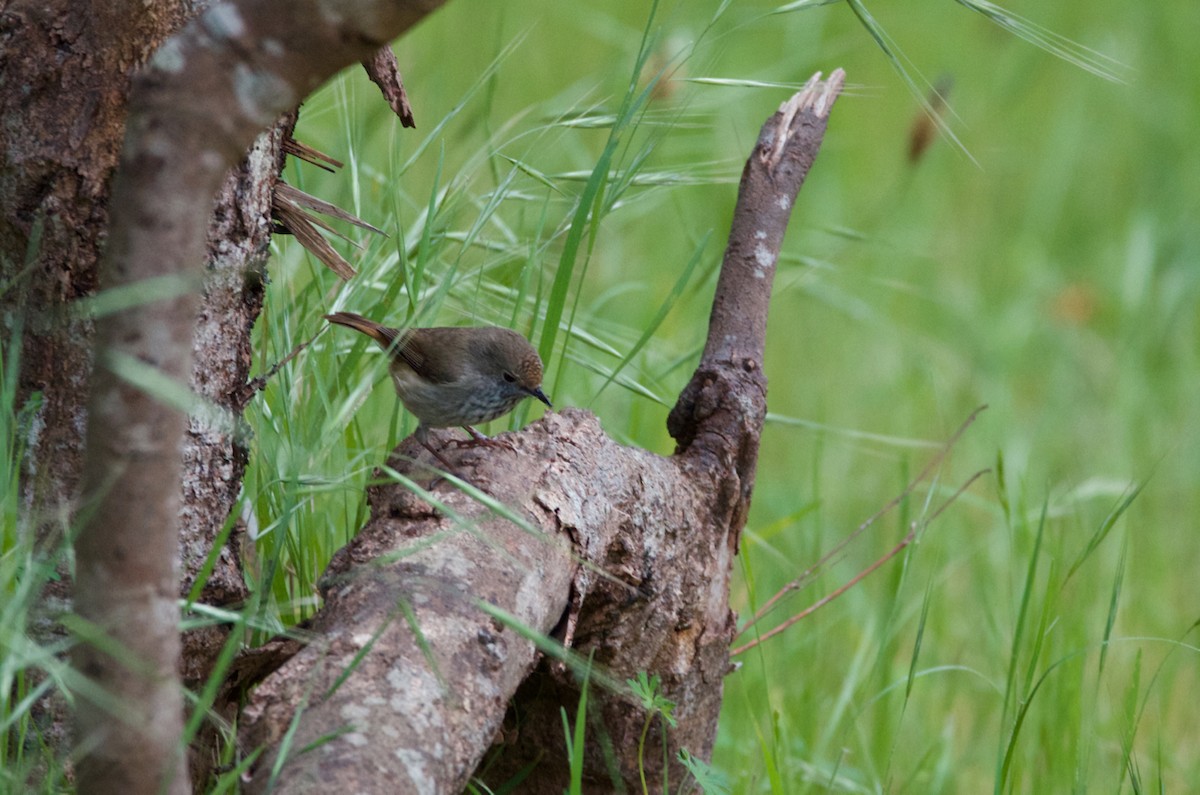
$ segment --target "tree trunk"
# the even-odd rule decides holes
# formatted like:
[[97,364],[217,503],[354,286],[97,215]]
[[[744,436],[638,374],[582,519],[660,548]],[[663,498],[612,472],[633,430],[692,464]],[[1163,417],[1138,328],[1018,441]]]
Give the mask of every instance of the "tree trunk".
[[[208,232],[205,282],[192,343],[193,361],[190,382],[193,391],[222,412],[221,416],[190,415],[183,443],[179,551],[182,592],[189,592],[212,554],[216,556],[198,599],[213,606],[238,605],[249,595],[237,552],[242,526],[230,517],[240,491],[249,453],[240,418],[252,393],[248,386],[251,363],[251,332],[262,307],[271,232],[272,193],[284,163],[284,141],[291,136],[296,114],[289,113],[256,140],[246,158],[228,173],[217,197]],[[228,635],[224,629],[213,625],[183,635],[182,670],[184,682],[197,688],[207,677]],[[224,535],[228,521],[236,522]]]
[[[5,352],[20,352],[18,405],[34,404],[21,475],[24,530],[35,534],[45,555],[56,561],[75,518],[83,467],[85,403],[93,362],[93,322],[86,313],[73,311],[73,305],[96,292],[99,255],[107,232],[110,183],[123,139],[130,74],[182,23],[187,5],[181,0],[164,0],[151,4],[113,0],[92,3],[75,0],[19,0],[0,7],[0,207],[0,263],[4,286],[0,296]],[[66,745],[70,720],[66,700],[55,690],[34,709],[44,741],[61,748]],[[59,577],[50,580],[44,592],[46,615],[53,617],[71,600],[66,564],[58,564]],[[48,620],[35,625],[47,644],[62,640],[43,636],[63,629]]]
[[123,137],[130,74],[183,22],[187,6],[184,0],[79,2],[75,0],[31,0],[8,3],[0,14],[0,152],[4,158],[0,178],[0,249],[7,288],[0,297],[4,305],[4,334],[23,331],[19,402],[38,392],[41,398],[24,464],[24,504],[33,511],[47,547],[56,545],[71,519],[83,469],[84,404],[92,365],[92,320],[63,309],[96,291],[99,254],[108,222],[108,191]]
[[[178,748],[182,727],[182,700],[176,674],[180,661],[176,610],[180,449],[186,415],[144,387],[165,377],[182,382],[192,375],[191,341],[198,301],[192,291],[99,317],[97,325],[99,355],[88,404],[88,436],[85,495],[94,502],[77,541],[76,604],[92,635],[74,651],[79,669],[114,701],[84,693],[77,714],[78,738],[86,754],[80,765],[80,788],[110,791],[188,790],[182,755]],[[134,81],[126,138],[111,200],[112,216],[101,271],[104,287],[135,286],[166,277],[197,278],[204,260],[207,220],[220,181],[261,130],[343,66],[363,60],[424,15],[432,7],[421,3],[359,2],[349,15],[326,14],[319,0],[244,1],[214,5],[161,49]],[[113,703],[127,708],[113,719]]]

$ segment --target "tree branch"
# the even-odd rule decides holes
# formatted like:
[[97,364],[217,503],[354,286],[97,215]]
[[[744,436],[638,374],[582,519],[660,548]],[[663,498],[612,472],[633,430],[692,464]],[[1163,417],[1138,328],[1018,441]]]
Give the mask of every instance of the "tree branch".
[[[334,790],[460,792],[470,771],[492,788],[520,773],[522,793],[561,793],[569,778],[559,710],[574,714],[581,683],[561,664],[538,664],[537,644],[552,636],[595,667],[611,685],[589,690],[589,739],[584,745],[585,789],[640,789],[640,780],[680,782],[686,775],[676,756],[683,747],[700,758],[710,758],[735,622],[728,603],[731,568],[748,508],[765,408],[765,380],[761,368],[771,276],[793,202],[821,141],[829,108],[843,81],[840,69],[824,84],[815,79],[767,122],[744,172],[729,245],[718,284],[706,353],[670,420],[681,451],[669,459],[613,443],[589,413],[571,409],[548,416],[507,438],[513,448],[445,450],[456,473],[503,502],[440,484],[427,494],[413,486],[429,472],[429,455],[411,438],[393,456],[394,475],[369,493],[372,520],[329,566],[324,606],[310,628],[318,638],[251,693],[242,725],[243,747],[273,746],[256,764],[252,791],[303,786]],[[619,683],[643,671],[660,677],[661,695],[675,703],[676,728],[666,731],[657,719],[646,736],[645,770],[639,769],[638,751],[647,716]]]
[[691,444],[708,407],[696,404],[700,393],[715,369],[760,372],[764,354],[768,309],[777,258],[795,199],[814,160],[825,131],[829,111],[844,82],[844,72],[838,69],[823,83],[818,72],[764,124],[754,150],[743,171],[729,242],[725,253],[712,308],[705,348],[698,369],[668,418],[668,428],[683,450]]

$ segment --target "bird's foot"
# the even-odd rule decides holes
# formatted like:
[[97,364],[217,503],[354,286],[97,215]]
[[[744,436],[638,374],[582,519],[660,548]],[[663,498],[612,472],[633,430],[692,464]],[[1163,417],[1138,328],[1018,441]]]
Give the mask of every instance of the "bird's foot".
[[515,453],[517,448],[509,441],[489,437],[481,433],[471,426],[462,426],[472,437],[466,440],[455,439],[448,442],[460,448],[464,447],[487,446],[501,447]]

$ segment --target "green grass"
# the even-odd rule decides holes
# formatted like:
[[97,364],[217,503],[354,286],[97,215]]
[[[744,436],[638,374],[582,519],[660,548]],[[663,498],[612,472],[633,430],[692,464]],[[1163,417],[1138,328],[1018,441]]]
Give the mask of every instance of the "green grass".
[[[1184,33],[1200,19],[1190,6],[995,7],[985,3],[843,4],[664,4],[648,28],[643,3],[578,8],[545,2],[516,9],[459,0],[397,46],[421,128],[404,133],[353,71],[305,105],[299,136],[352,164],[336,177],[299,167],[291,177],[307,190],[339,200],[393,237],[365,240],[357,279],[343,286],[289,243],[281,243],[262,331],[265,364],[320,329],[320,313],[342,307],[394,322],[490,322],[513,326],[541,344],[555,405],[589,406],[615,438],[667,454],[666,412],[697,360],[741,166],[765,117],[811,72],[845,66],[852,87],[837,106],[823,152],[799,200],[779,270],[767,344],[771,410],[733,603],[746,616],[894,496],[978,404],[990,405],[935,475],[773,612],[763,630],[836,588],[897,542],[979,468],[993,468],[885,569],[786,633],[746,653],[728,681],[714,768],[736,792],[1005,792],[1183,788],[1200,774],[1188,696],[1199,684],[1190,561],[1198,560],[1200,329],[1200,236],[1189,218],[1197,200],[1195,149],[1185,146],[1200,110],[1189,76],[1200,68]],[[261,558],[275,560],[274,596],[302,616],[324,559],[365,516],[360,492],[371,468],[409,429],[369,344],[325,333],[265,392],[253,488],[259,525],[275,525]],[[907,161],[907,136],[929,84],[946,73],[954,79],[944,137],[915,165]]]
[[[765,631],[847,581],[919,525],[977,469],[993,470],[920,532],[919,541],[878,573],[793,628],[746,653],[728,681],[712,775],[735,792],[946,792],[1186,791],[1200,777],[1193,695],[1200,687],[1200,636],[1193,578],[1200,552],[1200,226],[1200,150],[1190,144],[1200,123],[1195,3],[989,3],[664,3],[647,27],[648,5],[630,0],[593,6],[455,0],[396,46],[420,128],[404,132],[357,69],[348,72],[304,105],[298,137],[348,163],[337,176],[291,164],[287,179],[388,231],[341,250],[360,272],[343,284],[288,239],[279,239],[255,353],[260,372],[315,335],[316,341],[274,376],[248,413],[255,440],[243,511],[260,538],[250,569],[257,613],[245,622],[262,638],[317,609],[316,581],[329,557],[367,518],[363,491],[373,469],[414,426],[398,407],[377,349],[361,336],[323,330],[322,313],[346,308],[389,323],[492,323],[514,327],[542,346],[554,405],[590,407],[615,439],[669,454],[665,415],[698,359],[740,169],[767,114],[814,71],[845,67],[851,87],[835,108],[824,149],[799,199],[780,263],[768,335],[769,418],[732,601],[744,618],[898,493],[978,404],[990,405],[933,477],[823,567],[758,628]],[[931,82],[953,77],[945,135],[914,165],[907,160],[908,133]],[[23,669],[5,654],[3,703],[9,738],[30,726],[19,707]],[[23,563],[9,511],[3,554],[7,598]],[[27,618],[7,611],[0,636],[12,648]],[[525,424],[541,410],[528,406],[491,430]]]

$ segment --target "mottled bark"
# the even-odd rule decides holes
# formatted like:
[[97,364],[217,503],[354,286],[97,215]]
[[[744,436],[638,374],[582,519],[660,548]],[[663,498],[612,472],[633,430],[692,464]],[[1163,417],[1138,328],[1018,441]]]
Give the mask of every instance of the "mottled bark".
[[[258,137],[241,163],[228,172],[215,201],[208,231],[206,274],[193,339],[192,389],[218,411],[190,415],[182,446],[181,499],[179,518],[180,595],[188,595],[212,555],[211,570],[207,574],[197,600],[211,606],[237,606],[249,596],[239,552],[245,539],[243,522],[233,515],[248,460],[250,440],[240,418],[253,393],[248,384],[252,361],[251,334],[263,303],[271,231],[272,190],[284,165],[284,145],[294,126],[296,113],[288,113],[269,130]],[[216,623],[181,634],[180,673],[185,686],[196,693],[202,689],[228,639],[229,629]],[[193,789],[199,791],[210,778],[219,739],[218,724],[206,720],[195,739],[189,767]],[[233,718],[232,710],[220,717]]]
[[[243,528],[231,515],[240,492],[249,451],[241,416],[253,393],[248,385],[252,360],[251,333],[262,306],[271,231],[272,191],[284,163],[283,141],[291,135],[296,115],[290,112],[255,141],[245,159],[227,174],[217,196],[208,231],[206,273],[193,340],[192,389],[222,413],[190,415],[183,443],[182,456],[179,559],[182,592],[189,592],[211,554],[216,556],[198,600],[216,606],[240,603],[248,594],[237,549]],[[196,688],[204,681],[227,636],[225,629],[215,626],[190,632],[183,636],[182,673],[185,682]],[[215,554],[227,521],[235,522]]]
[[3,334],[10,334],[19,320],[23,325],[19,400],[41,395],[23,465],[23,499],[46,546],[54,546],[71,518],[82,472],[87,383],[92,367],[92,322],[86,316],[64,312],[64,307],[95,292],[97,265],[107,223],[109,186],[123,137],[129,76],[183,21],[185,3],[163,0],[150,4],[129,1],[17,0],[0,9],[0,249],[0,262],[7,287],[0,296],[3,307]]
[[[506,515],[443,483],[434,488],[437,510],[401,482],[373,488],[371,522],[329,565],[324,607],[310,626],[314,639],[251,694],[243,724],[245,747],[270,746],[257,766],[252,789],[459,792],[472,770],[492,787],[523,773],[522,793],[560,793],[569,781],[560,712],[574,716],[581,687],[562,664],[541,664],[531,635],[558,638],[579,659],[591,659],[597,671],[589,697],[584,790],[641,790],[637,750],[647,716],[622,682],[642,671],[661,677],[661,694],[675,703],[676,727],[665,731],[669,770],[663,770],[664,726],[654,721],[644,761],[646,778],[657,791],[667,775],[674,791],[685,775],[675,756],[681,747],[704,759],[711,753],[735,620],[728,603],[730,571],[747,515],[766,404],[766,381],[761,368],[768,302],[779,249],[795,197],[820,144],[830,106],[843,81],[839,70],[824,84],[814,80],[767,122],[745,168],[702,361],[668,421],[679,448],[669,459],[613,443],[589,413],[566,409],[505,438],[513,446],[445,452],[458,472],[509,507]],[[398,463],[427,455],[408,439],[392,465],[423,482],[424,466]],[[295,720],[286,761],[277,757]],[[492,742],[497,752],[476,769]]]

